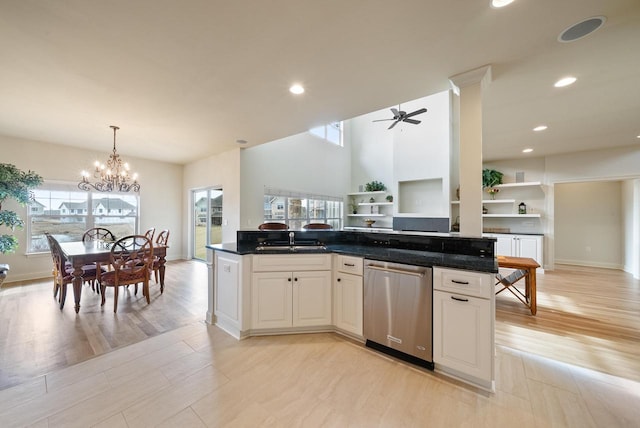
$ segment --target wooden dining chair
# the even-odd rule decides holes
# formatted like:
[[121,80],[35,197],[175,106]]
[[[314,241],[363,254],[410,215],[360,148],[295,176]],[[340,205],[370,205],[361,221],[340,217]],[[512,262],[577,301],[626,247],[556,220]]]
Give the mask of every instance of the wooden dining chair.
[[[49,233],[45,233],[49,246],[53,263],[52,276],[53,274],[53,295],[55,299],[60,292],[58,299],[60,308],[62,311],[66,299],[67,285],[73,282],[73,268],[67,261],[57,240]],[[82,267],[82,277],[84,282],[89,282],[93,284],[97,279],[97,271],[94,265],[87,265]]]
[[[166,229],[160,232],[156,239],[156,246],[168,246],[168,242],[170,231]],[[158,277],[161,264],[161,260],[159,256],[154,256],[151,268],[154,274],[155,283],[157,284],[159,281]],[[161,282],[161,295],[163,292],[164,286]]]
[[324,223],[308,223],[303,226],[304,231],[305,230],[329,230],[333,229],[332,225]]
[[115,242],[116,238],[114,234],[108,229],[99,227],[89,229],[83,233],[82,242],[97,241],[101,240],[108,242]]
[[118,290],[120,286],[124,286],[141,283],[143,284],[143,295],[146,299],[148,304],[150,303],[149,283],[150,269],[153,257],[153,243],[149,238],[143,235],[130,235],[117,240],[112,246],[110,254],[110,260],[113,270],[107,272],[102,274],[100,280],[100,285],[102,297],[102,307],[106,301],[105,295],[106,287],[114,287],[114,313],[117,312],[118,300]]
[[273,222],[267,222],[260,224],[257,228],[262,231],[267,230],[288,230],[288,226],[287,225],[283,223]]
[[144,235],[146,237],[153,243],[153,241],[155,233],[155,228],[153,227],[147,230]]

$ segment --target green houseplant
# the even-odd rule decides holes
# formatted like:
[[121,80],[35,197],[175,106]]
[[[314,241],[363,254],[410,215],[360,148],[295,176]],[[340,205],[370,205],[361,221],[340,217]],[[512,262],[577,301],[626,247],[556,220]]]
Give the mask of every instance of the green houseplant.
[[[31,190],[41,184],[43,180],[41,176],[32,171],[25,172],[10,164],[0,163],[0,226],[8,228],[12,233],[16,227],[21,228],[24,226],[24,221],[13,211],[2,208],[4,202],[9,198],[14,199],[21,205],[26,205],[32,198]],[[18,246],[17,238],[12,234],[0,234],[0,253],[5,254],[15,252]],[[2,283],[10,266],[5,264],[0,264],[0,286]]]
[[365,191],[368,192],[378,191],[382,191],[386,190],[386,186],[381,182],[376,181],[372,181],[365,184]]
[[482,182],[483,188],[493,187],[497,185],[502,184],[503,173],[493,169],[483,169],[482,174]]

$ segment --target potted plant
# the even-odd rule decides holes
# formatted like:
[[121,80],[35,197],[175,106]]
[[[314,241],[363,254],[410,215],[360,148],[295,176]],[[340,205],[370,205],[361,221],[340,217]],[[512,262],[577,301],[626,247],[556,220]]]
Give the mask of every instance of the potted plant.
[[381,182],[375,181],[371,181],[373,182],[366,183],[365,186],[365,191],[368,192],[378,191],[382,191],[386,190],[386,186]]
[[[14,199],[21,205],[25,205],[32,200],[32,195],[31,190],[41,184],[43,180],[41,176],[32,171],[25,172],[10,164],[0,163],[0,225],[8,229],[13,233],[0,235],[0,253],[5,254],[15,252],[18,246],[18,242],[13,232],[16,227],[21,228],[24,226],[24,221],[20,218],[16,212],[2,208],[3,203],[9,198]],[[10,266],[6,264],[0,264],[0,286],[2,285]]]
[[497,185],[502,184],[503,173],[493,169],[483,169],[482,174],[482,182],[483,188],[493,187]]
[[495,195],[499,192],[499,188],[494,187],[502,183],[503,173],[493,169],[483,169],[482,174],[482,180],[483,188],[488,192],[491,197],[491,199],[495,199]]

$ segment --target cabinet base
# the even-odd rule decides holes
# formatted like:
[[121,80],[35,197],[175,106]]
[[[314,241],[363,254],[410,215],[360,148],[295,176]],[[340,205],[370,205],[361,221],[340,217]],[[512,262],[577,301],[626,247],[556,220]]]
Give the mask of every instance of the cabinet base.
[[434,370],[434,363],[430,361],[427,361],[405,353],[369,340],[366,340],[366,346],[404,361],[430,370]]

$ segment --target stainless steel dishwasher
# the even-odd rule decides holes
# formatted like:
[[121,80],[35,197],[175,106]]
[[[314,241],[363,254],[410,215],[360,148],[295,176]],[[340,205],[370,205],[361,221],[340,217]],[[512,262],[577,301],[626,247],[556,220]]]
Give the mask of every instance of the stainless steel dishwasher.
[[366,259],[365,263],[364,276],[364,299],[363,328],[367,346],[421,366],[433,369],[432,342],[432,302],[433,288],[431,268],[372,260]]

